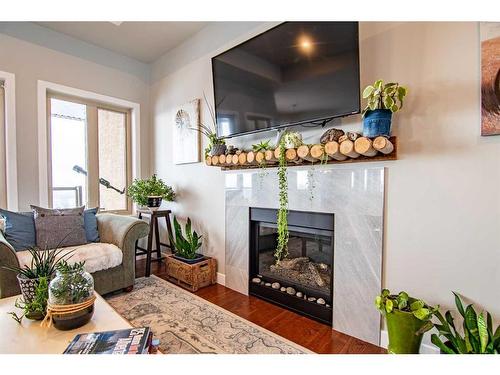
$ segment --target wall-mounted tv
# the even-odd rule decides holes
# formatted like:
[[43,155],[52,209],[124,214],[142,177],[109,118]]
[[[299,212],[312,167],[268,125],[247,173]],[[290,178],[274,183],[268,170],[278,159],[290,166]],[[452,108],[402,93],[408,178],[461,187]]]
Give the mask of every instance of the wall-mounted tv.
[[212,58],[213,83],[217,122],[217,132],[219,137],[229,137],[287,126],[309,123],[318,123],[323,120],[358,113],[360,109],[358,22],[285,22],[227,51]]

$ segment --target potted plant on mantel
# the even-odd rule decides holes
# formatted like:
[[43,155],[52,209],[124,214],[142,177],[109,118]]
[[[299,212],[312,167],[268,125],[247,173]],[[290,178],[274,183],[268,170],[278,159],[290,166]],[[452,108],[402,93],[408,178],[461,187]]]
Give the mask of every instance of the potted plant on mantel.
[[151,178],[147,179],[135,179],[128,189],[127,194],[130,198],[140,206],[147,207],[151,210],[157,210],[161,205],[163,199],[167,201],[173,201],[175,198],[175,193],[172,187],[164,183],[162,179],[157,178],[156,174],[153,174]]
[[200,122],[198,128],[191,128],[189,129],[197,131],[206,136],[209,142],[207,146],[204,151],[205,159],[210,153],[210,156],[217,156],[222,155],[226,153],[227,147],[224,139],[217,136],[216,125],[216,120],[215,113],[204,94],[204,99],[210,114],[212,121],[212,125],[208,126]]
[[392,114],[403,108],[403,100],[408,92],[407,88],[399,85],[399,83],[390,82],[385,84],[379,78],[373,85],[369,85],[363,90],[362,97],[367,100],[367,105],[362,112],[363,120],[363,136],[371,138],[382,136],[390,137],[391,132]]
[[375,305],[386,318],[389,339],[388,352],[392,354],[418,354],[424,333],[434,327],[431,321],[432,316],[436,313],[438,308],[432,307],[421,300],[410,297],[407,292],[401,292],[397,295],[391,295],[389,290],[383,289],[380,295],[375,298]]

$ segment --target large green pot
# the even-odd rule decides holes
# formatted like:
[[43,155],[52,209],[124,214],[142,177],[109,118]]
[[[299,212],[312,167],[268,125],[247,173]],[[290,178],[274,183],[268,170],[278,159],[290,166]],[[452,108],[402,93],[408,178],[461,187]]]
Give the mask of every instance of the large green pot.
[[418,354],[422,340],[423,334],[416,335],[416,333],[425,323],[425,321],[420,320],[414,316],[411,312],[404,312],[397,310],[393,310],[392,312],[386,314],[386,318],[389,340],[388,349],[388,353],[393,354]]

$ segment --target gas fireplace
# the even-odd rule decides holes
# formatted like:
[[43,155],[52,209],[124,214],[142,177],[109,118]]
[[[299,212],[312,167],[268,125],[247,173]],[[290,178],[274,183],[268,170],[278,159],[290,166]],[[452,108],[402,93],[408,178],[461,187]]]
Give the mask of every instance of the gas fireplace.
[[288,248],[289,257],[277,263],[274,254],[277,244],[277,209],[250,208],[249,294],[328,324],[332,324],[333,271],[334,249],[334,214],[297,211],[289,211],[288,218],[289,237]]

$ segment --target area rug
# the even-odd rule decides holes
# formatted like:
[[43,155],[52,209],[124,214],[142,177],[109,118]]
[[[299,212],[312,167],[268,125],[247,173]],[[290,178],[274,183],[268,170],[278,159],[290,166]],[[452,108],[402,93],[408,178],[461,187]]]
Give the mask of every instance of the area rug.
[[132,292],[111,296],[106,300],[114,309],[134,326],[149,326],[160,341],[160,349],[163,353],[174,354],[295,354],[313,353],[311,351],[250,322],[197,296],[155,276],[137,279]]

